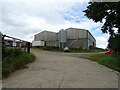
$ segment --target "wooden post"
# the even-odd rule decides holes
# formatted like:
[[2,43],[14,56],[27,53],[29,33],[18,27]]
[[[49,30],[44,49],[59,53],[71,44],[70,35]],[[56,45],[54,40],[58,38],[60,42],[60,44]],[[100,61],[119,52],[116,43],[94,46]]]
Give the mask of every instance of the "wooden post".
[[4,39],[6,35],[2,35],[2,60],[4,57],[5,45],[4,47],[5,43]]
[[[2,33],[0,31],[0,79],[2,79]],[[0,80],[0,83],[2,83],[2,80]],[[1,84],[0,87],[1,88],[2,88]]]
[[0,60],[2,60],[2,35],[0,31]]
[[27,52],[30,53],[30,42],[27,42]]

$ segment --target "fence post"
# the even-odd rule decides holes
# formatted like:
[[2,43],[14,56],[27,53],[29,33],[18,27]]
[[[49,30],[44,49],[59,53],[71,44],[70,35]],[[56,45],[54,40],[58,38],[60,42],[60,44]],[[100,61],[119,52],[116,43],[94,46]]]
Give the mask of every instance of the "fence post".
[[28,44],[27,47],[27,52],[30,53],[30,42],[26,43]]
[[2,62],[2,35],[0,31],[0,59]]
[[[0,82],[2,85],[2,34],[0,31]],[[1,90],[2,86],[1,84],[0,87]]]

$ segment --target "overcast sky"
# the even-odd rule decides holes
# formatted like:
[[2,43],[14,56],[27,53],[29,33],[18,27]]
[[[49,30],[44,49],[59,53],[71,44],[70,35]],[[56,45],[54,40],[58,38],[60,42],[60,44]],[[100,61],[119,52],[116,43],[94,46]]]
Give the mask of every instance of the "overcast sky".
[[77,28],[85,29],[89,30],[96,39],[97,43],[97,47],[104,48],[106,48],[108,39],[108,35],[106,34],[102,34],[101,30],[100,32],[100,28],[102,25],[102,23],[95,23],[91,20],[87,19],[82,11],[86,9],[86,6],[88,6],[88,2],[89,0],[48,0],[3,0],[1,1],[0,2],[0,12],[2,12],[0,15],[0,31],[4,34],[25,40],[30,41],[31,41],[34,39],[34,35],[44,30],[52,31],[57,32],[61,29],[65,29],[70,27]]

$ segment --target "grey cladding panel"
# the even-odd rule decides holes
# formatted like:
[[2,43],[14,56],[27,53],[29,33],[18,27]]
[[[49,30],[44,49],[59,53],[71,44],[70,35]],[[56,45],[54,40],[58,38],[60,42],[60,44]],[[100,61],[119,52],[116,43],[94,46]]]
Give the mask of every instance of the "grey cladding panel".
[[56,41],[56,33],[48,32],[46,32],[45,35],[45,41]]
[[76,29],[67,29],[67,39],[76,39],[87,38],[87,31],[86,30]]
[[88,37],[89,39],[88,40],[89,46],[94,46],[95,48],[96,44],[96,41],[94,37],[89,33],[91,32],[88,32]]
[[49,41],[55,41],[56,39],[56,33],[47,31],[44,31],[34,36],[37,38],[34,40],[38,41],[40,40]]
[[64,30],[60,30],[58,34],[58,36],[59,42],[66,43],[67,41],[67,32]]
[[87,31],[85,30],[78,30],[79,32],[78,31],[79,35],[78,34],[80,40],[80,38],[87,38]]
[[[76,40],[68,40],[67,44],[69,46],[69,48],[82,48],[82,49],[86,49],[86,41],[87,39],[77,40],[77,41]],[[72,45],[70,45],[73,41],[74,43]],[[74,42],[75,41],[75,42]],[[70,45],[70,46],[69,45]]]

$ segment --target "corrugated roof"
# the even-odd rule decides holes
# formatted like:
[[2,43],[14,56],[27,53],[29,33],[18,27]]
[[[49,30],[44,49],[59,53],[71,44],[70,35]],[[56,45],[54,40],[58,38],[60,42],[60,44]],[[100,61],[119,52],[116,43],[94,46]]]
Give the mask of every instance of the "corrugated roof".
[[37,34],[34,35],[37,35],[41,33],[47,32],[52,33],[57,33],[55,32],[45,30]]

